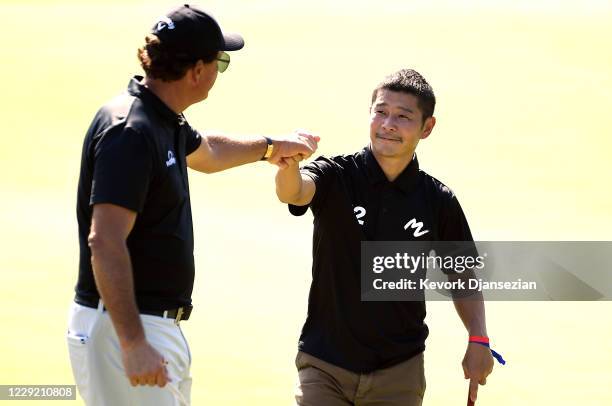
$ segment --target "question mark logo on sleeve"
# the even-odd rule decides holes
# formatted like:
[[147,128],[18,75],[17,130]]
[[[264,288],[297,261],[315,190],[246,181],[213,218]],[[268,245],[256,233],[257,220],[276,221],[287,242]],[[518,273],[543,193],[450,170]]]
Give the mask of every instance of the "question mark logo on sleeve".
[[354,212],[356,216],[357,220],[360,225],[364,225],[364,221],[360,219],[363,218],[365,216],[366,212],[365,208],[364,208],[360,206],[356,206],[355,208],[354,206]]

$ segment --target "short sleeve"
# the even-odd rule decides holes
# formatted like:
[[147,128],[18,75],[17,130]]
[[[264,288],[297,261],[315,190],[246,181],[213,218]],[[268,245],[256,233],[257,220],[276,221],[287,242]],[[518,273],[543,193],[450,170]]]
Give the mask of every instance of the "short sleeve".
[[310,177],[315,182],[316,190],[310,205],[302,206],[288,205],[290,213],[296,216],[301,216],[307,211],[309,206],[316,213],[322,205],[332,185],[336,175],[336,170],[337,164],[331,159],[320,156],[320,157],[301,168],[300,172],[305,175]]
[[441,216],[439,241],[434,243],[437,253],[442,256],[463,257],[478,257],[478,252],[474,242],[468,222],[464,213],[456,197],[452,195],[443,206]]
[[193,128],[189,126],[188,132],[187,130],[186,135],[185,155],[187,156],[196,151],[200,145],[202,141],[201,135],[198,131]]
[[140,213],[144,206],[153,169],[153,162],[151,150],[144,136],[132,129],[125,128],[123,129],[112,129],[104,135],[95,147],[94,153],[93,178],[90,200],[90,205],[102,203],[112,203]]
[[474,241],[465,215],[460,204],[454,195],[444,207],[442,217],[440,233],[440,240],[445,241]]

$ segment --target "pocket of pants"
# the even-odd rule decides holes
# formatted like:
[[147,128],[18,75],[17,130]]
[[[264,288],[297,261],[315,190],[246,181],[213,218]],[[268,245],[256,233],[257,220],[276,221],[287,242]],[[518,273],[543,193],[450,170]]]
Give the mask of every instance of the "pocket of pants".
[[421,386],[421,394],[423,397],[426,390],[426,380],[424,364],[424,353],[421,353],[420,358],[420,374],[421,382],[420,380]]
[[88,372],[87,357],[89,337],[83,334],[73,332],[69,330],[67,334],[67,338],[68,348],[73,375],[76,384],[81,394],[81,396],[85,398],[87,390]]
[[298,371],[304,368],[305,366],[303,362],[302,363],[303,357],[303,353],[300,351],[298,351],[298,352],[295,359],[295,364]]

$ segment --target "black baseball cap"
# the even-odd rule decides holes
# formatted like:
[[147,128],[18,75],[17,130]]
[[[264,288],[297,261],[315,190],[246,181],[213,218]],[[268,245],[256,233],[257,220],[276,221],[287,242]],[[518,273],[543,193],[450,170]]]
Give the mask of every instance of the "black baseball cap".
[[213,16],[193,5],[186,4],[170,11],[164,16],[160,17],[151,30],[168,49],[172,49],[177,57],[195,58],[208,55],[217,51],[234,51],[243,48],[245,40],[237,33],[223,33]]

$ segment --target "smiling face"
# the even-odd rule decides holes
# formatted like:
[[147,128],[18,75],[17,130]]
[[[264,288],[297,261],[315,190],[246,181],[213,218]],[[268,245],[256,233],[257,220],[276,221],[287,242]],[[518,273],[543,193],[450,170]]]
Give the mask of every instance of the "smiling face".
[[435,124],[435,117],[429,117],[423,121],[423,114],[418,105],[417,97],[409,93],[393,91],[386,89],[380,89],[371,107],[370,126],[370,137],[372,150],[375,156],[380,159],[400,159],[410,161],[419,141],[429,136]]

